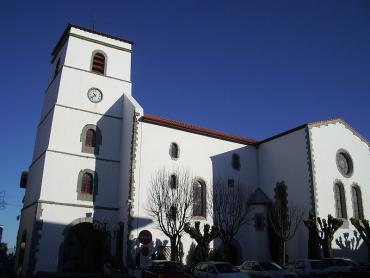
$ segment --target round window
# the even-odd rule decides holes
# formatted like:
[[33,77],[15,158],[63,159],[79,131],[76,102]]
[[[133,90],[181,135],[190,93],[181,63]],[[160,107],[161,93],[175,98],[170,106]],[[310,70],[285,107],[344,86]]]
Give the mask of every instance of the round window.
[[350,177],[352,175],[353,169],[353,163],[351,158],[348,152],[347,151],[340,149],[342,150],[338,150],[336,157],[336,161],[338,169],[341,174],[346,177]]

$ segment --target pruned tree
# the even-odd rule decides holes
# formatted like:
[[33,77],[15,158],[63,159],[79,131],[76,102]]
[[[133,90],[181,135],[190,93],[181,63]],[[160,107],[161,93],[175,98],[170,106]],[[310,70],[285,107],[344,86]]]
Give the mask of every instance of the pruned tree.
[[368,262],[370,262],[370,229],[369,220],[363,219],[351,218],[350,220],[353,226],[355,226],[356,229],[367,246],[368,250]]
[[299,226],[303,219],[304,212],[302,207],[296,204],[292,204],[288,205],[288,198],[287,187],[284,181],[276,183],[275,190],[275,201],[270,204],[268,211],[268,218],[270,227],[276,237],[280,242],[279,247],[279,251],[280,255],[277,259],[280,264],[285,265],[286,261],[286,243],[293,238]]
[[318,229],[317,225],[311,225],[308,223],[315,223],[316,221],[314,216],[310,211],[309,215],[309,219],[305,220],[304,221],[305,226],[307,227],[309,232],[308,241],[308,259],[320,259],[320,249],[319,236]]
[[184,231],[189,234],[191,238],[195,240],[198,244],[196,248],[199,250],[200,254],[200,261],[201,261],[207,260],[209,253],[209,249],[210,251],[209,245],[214,239],[218,237],[220,233],[217,227],[216,226],[212,226],[212,227],[208,224],[204,224],[203,229],[203,235],[200,229],[200,222],[196,221],[193,228],[190,224],[191,223],[186,223]]
[[232,243],[235,237],[243,226],[252,220],[248,216],[251,208],[247,201],[249,198],[249,192],[240,182],[234,182],[232,185],[225,182],[221,178],[215,181],[213,187],[212,198],[213,202],[209,206],[209,212],[213,217],[213,223],[219,230],[219,236],[223,244],[225,254],[227,259],[231,260],[232,255],[231,252]]
[[332,257],[332,240],[333,242],[335,232],[342,226],[343,220],[336,218],[329,214],[328,216],[328,220],[317,217],[313,217],[304,221],[306,227],[313,232],[317,232],[317,236],[320,244],[323,248],[324,258],[328,258]]
[[280,203],[276,202],[276,203],[270,205],[268,215],[269,222],[275,234],[279,239],[281,241],[282,245],[281,255],[282,265],[285,265],[286,251],[286,243],[292,239],[296,233],[299,226],[303,219],[304,211],[299,205],[295,204],[291,204],[286,207]]
[[171,260],[181,261],[183,256],[181,238],[184,232],[185,224],[191,220],[193,200],[192,179],[188,171],[180,169],[170,172],[162,168],[153,175],[150,184],[148,203],[148,212],[155,220],[158,228],[169,238],[171,251]]

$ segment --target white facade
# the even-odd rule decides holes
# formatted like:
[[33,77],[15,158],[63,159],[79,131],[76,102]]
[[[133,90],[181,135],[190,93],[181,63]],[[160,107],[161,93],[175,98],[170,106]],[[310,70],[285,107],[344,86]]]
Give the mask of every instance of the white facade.
[[[188,169],[192,176],[203,180],[208,190],[212,190],[212,182],[219,178],[239,180],[249,193],[258,189],[273,201],[276,183],[285,181],[289,203],[299,204],[306,212],[313,211],[317,216],[325,217],[329,214],[335,215],[334,184],[339,181],[345,186],[347,219],[353,216],[353,207],[351,186],[356,185],[361,188],[365,218],[370,215],[370,206],[365,197],[370,195],[370,167],[369,142],[340,119],[317,123],[307,124],[260,142],[208,130],[147,115],[131,95],[131,42],[74,26],[69,25],[53,53],[53,69],[45,95],[24,201],[18,236],[17,271],[23,274],[41,271],[61,271],[66,250],[68,233],[75,226],[81,223],[103,222],[109,218],[108,231],[117,228],[112,224],[121,223],[123,236],[121,260],[129,266],[134,259],[127,241],[134,242],[142,230],[150,230],[154,240],[169,240],[156,227],[148,212],[148,195],[151,177],[160,169]],[[236,238],[240,248],[241,259],[270,259],[267,230],[256,230],[253,225],[243,227]],[[302,224],[293,240],[287,244],[290,258],[306,258],[308,232]],[[102,135],[98,153],[84,151],[84,129],[87,125],[96,127]],[[353,163],[353,173],[348,177],[343,176],[337,168],[336,155],[342,149],[349,153]],[[366,246],[361,242],[350,250],[332,243],[338,255],[345,254],[361,261],[366,260]],[[81,175],[87,171],[94,173],[94,190],[91,199],[81,198]],[[97,52],[105,56],[104,74],[92,73],[93,57]],[[89,100],[86,93],[92,88],[98,88],[103,94],[102,101],[95,103]],[[171,142],[179,146],[179,159],[172,159],[169,153]],[[241,169],[235,170],[231,165],[231,156],[236,153],[240,158]],[[117,255],[119,251],[114,246],[120,243],[117,238],[111,237],[111,255]],[[251,212],[266,214],[266,205],[256,204]],[[350,224],[338,231],[337,239],[345,233],[354,234]],[[185,257],[192,242],[190,238],[183,236]],[[212,218],[207,215],[200,222],[212,224]],[[55,69],[59,60],[59,69]]]

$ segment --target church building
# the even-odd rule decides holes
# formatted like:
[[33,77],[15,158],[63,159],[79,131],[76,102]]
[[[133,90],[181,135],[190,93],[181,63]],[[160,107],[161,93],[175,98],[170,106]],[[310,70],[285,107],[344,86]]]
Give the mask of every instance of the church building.
[[[261,141],[237,136],[147,114],[132,95],[131,60],[133,42],[74,25],[68,25],[52,52],[52,68],[44,96],[44,101],[37,132],[32,162],[28,170],[22,173],[21,185],[25,190],[17,240],[16,271],[23,276],[40,272],[68,272],[73,271],[98,272],[107,253],[128,268],[134,267],[139,255],[142,263],[149,258],[159,241],[163,246],[168,239],[159,229],[147,210],[151,179],[161,169],[175,172],[180,168],[189,170],[194,178],[193,185],[200,194],[193,194],[199,209],[193,209],[193,220],[212,224],[212,217],[207,213],[205,193],[212,189],[213,180],[220,177],[226,180],[231,187],[238,182],[252,193],[250,198],[252,223],[243,227],[234,240],[237,260],[270,260],[267,220],[267,204],[275,199],[276,185],[284,184],[289,203],[300,204],[307,218],[309,212],[316,216],[325,218],[330,214],[344,220],[342,227],[336,232],[333,244],[334,255],[350,257],[360,261],[367,261],[367,247],[354,231],[349,218],[370,217],[370,205],[366,197],[370,196],[370,160],[369,141],[341,118],[337,118],[304,124]],[[287,251],[290,259],[307,259],[308,232],[302,223],[293,239],[287,243]],[[149,245],[149,254],[138,254],[140,249],[139,234],[144,230],[150,232],[152,241]],[[186,234],[182,239],[184,254],[188,254],[192,241]]]

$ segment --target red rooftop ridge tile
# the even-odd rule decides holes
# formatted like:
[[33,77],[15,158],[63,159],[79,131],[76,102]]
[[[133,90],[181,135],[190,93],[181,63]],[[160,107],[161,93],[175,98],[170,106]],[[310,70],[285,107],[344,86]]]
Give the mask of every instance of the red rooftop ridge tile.
[[249,145],[258,143],[258,141],[252,139],[229,134],[205,128],[182,122],[176,121],[155,116],[148,114],[144,114],[141,119],[144,122],[163,126],[177,129],[193,133],[207,136],[219,139],[233,142],[243,144]]

